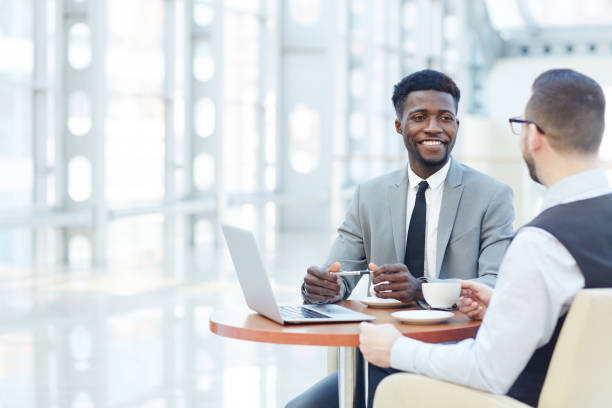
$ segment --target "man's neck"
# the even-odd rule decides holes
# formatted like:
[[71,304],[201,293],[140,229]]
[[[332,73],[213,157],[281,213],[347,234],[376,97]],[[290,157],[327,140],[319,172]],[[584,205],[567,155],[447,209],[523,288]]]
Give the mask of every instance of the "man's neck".
[[547,170],[541,175],[541,180],[546,187],[548,188],[559,181],[570,176],[577,174],[600,167],[600,162],[597,156],[589,155],[568,155],[553,161],[546,166],[541,166]]
[[435,173],[441,169],[449,162],[450,158],[448,158],[445,162],[440,165],[436,166],[428,166],[420,165],[414,166],[410,162],[410,167],[413,172],[419,177],[424,180],[425,180]]

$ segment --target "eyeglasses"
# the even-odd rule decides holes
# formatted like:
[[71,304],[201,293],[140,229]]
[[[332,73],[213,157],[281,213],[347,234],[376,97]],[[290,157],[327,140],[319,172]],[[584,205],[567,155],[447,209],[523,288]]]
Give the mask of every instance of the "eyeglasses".
[[509,119],[510,126],[513,133],[517,135],[520,135],[522,130],[522,125],[525,124],[533,124],[540,133],[545,134],[547,133],[539,126],[534,122],[530,120],[521,119],[520,117],[514,117]]

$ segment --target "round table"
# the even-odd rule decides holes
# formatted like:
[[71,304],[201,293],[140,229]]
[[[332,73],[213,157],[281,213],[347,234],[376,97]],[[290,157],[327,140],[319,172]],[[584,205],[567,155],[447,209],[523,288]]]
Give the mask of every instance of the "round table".
[[[245,308],[244,310],[218,311],[211,315],[209,325],[212,332],[225,337],[260,342],[297,345],[339,346],[338,363],[338,379],[340,407],[352,407],[355,378],[355,360],[357,348],[359,344],[359,323],[336,323],[281,325]],[[456,341],[475,336],[481,322],[473,321],[456,310],[453,317],[444,323],[419,325],[402,323],[391,316],[393,311],[414,309],[414,307],[405,307],[394,309],[381,309],[368,307],[357,301],[344,300],[337,304],[376,317],[372,324],[392,323],[403,335],[422,341],[433,343]]]

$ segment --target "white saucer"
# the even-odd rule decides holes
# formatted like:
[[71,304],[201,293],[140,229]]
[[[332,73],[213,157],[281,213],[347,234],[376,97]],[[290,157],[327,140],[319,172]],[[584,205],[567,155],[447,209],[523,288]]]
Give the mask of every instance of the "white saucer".
[[446,311],[430,310],[410,310],[406,311],[402,311],[394,312],[390,315],[404,323],[421,324],[432,324],[444,322],[455,315],[451,312]]
[[393,308],[402,307],[408,304],[395,299],[387,298],[389,299],[375,297],[373,296],[369,296],[358,300],[369,307],[376,308]]

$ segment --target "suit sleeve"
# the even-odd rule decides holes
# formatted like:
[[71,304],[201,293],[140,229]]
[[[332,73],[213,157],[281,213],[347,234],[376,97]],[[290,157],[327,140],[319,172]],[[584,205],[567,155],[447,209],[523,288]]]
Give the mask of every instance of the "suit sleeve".
[[[347,211],[344,220],[338,229],[338,234],[332,246],[325,263],[322,267],[327,268],[335,262],[341,262],[341,270],[356,270],[365,269],[367,264],[363,242],[363,235],[361,224],[359,211],[360,195],[360,186],[358,186]],[[350,276],[341,278],[342,294],[323,303],[333,303],[349,297],[360,277]],[[303,299],[308,303],[316,303],[308,298],[302,283],[301,291]]]
[[[328,266],[335,262],[340,262],[342,270],[356,270],[365,269],[368,263],[366,257],[362,224],[362,218],[360,212],[360,186],[358,186],[345,216],[344,220],[338,229],[338,234],[329,252],[325,266]],[[344,298],[347,299],[351,292],[359,280],[359,276],[351,276],[347,277],[342,277],[345,289]]]
[[494,288],[496,282],[498,270],[506,250],[512,239],[514,233],[512,224],[514,220],[513,195],[512,190],[504,184],[492,197],[487,207],[482,221],[481,228],[480,249],[478,263],[478,276],[475,280],[488,285]]

